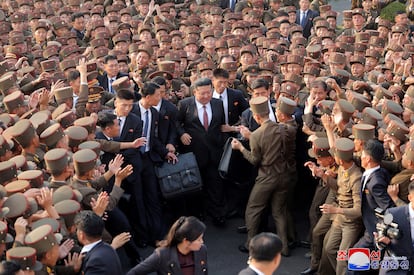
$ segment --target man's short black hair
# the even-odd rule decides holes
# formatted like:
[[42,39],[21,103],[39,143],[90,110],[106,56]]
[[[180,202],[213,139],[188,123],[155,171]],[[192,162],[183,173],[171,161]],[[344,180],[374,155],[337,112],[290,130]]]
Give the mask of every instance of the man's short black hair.
[[212,81],[208,78],[201,78],[197,79],[193,84],[192,83],[193,89],[197,89],[199,87],[208,86],[212,86]]
[[154,77],[151,81],[161,86],[164,85],[166,85],[166,81],[164,77],[160,76],[155,76],[157,77]]
[[259,262],[269,262],[273,260],[282,250],[282,242],[280,238],[276,234],[268,232],[264,232],[255,236],[250,240],[249,247],[249,256],[255,260]]
[[73,81],[79,78],[80,76],[80,72],[77,70],[71,70],[73,71],[69,71],[67,79],[69,83],[70,82]]
[[213,70],[213,77],[215,78],[219,78],[219,77],[227,79],[229,78],[229,74],[227,70],[220,68],[218,68]]
[[160,88],[160,87],[157,83],[151,82],[146,82],[145,81],[144,86],[141,90],[141,93],[143,97],[147,97],[146,96],[155,94],[156,90]]
[[110,112],[99,112],[98,115],[97,125],[101,127],[103,129],[109,126],[115,125],[114,124],[114,120],[118,117],[114,114]]
[[364,145],[363,151],[372,158],[375,162],[379,164],[382,160],[384,155],[384,148],[382,143],[377,140],[374,140],[372,139],[365,142]]
[[102,236],[103,231],[105,226],[103,221],[101,217],[96,214],[93,211],[87,210],[79,212],[76,216],[74,224],[76,225],[77,230],[80,230],[85,233],[86,236],[92,239],[100,239]]
[[117,91],[116,96],[117,99],[130,100],[134,100],[135,98],[134,93],[132,91],[125,89],[120,89],[122,90]]
[[328,90],[328,86],[327,85],[324,81],[319,80],[315,80],[311,83],[311,87],[316,87],[320,88],[319,87],[323,88],[324,91],[327,91]]
[[112,60],[116,60],[117,62],[117,57],[113,55],[108,55],[104,57],[104,64],[106,64],[110,61]]
[[269,89],[269,82],[264,79],[260,78],[255,80],[254,80],[251,85],[251,89],[256,89],[264,87],[265,89]]
[[72,14],[71,19],[72,23],[73,22],[78,18],[84,18],[84,14],[80,12],[79,12]]
[[291,23],[287,20],[282,20],[280,23],[280,25],[286,23],[286,24],[290,24]]

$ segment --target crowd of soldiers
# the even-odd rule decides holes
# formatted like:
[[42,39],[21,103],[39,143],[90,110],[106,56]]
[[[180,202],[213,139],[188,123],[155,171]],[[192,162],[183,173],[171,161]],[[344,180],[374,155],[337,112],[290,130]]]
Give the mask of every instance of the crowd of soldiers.
[[[293,214],[298,198],[312,201],[309,211],[311,252],[311,266],[302,274],[346,274],[346,260],[339,260],[336,253],[355,246],[375,250],[376,208],[385,209],[410,203],[409,185],[414,169],[414,143],[411,139],[414,119],[414,95],[412,19],[413,4],[409,2],[406,10],[396,11],[393,22],[380,17],[382,5],[372,0],[353,1],[349,10],[342,11],[342,22],[337,22],[338,13],[323,0],[240,0],[165,2],[144,0],[124,1],[84,0],[1,0],[0,15],[0,89],[2,100],[0,119],[0,195],[1,199],[0,248],[6,259],[18,262],[22,269],[48,274],[75,273],[83,270],[82,257],[71,252],[82,252],[76,213],[89,209],[106,221],[103,239],[117,249],[124,249],[132,267],[141,260],[137,247],[156,246],[176,218],[183,215],[210,218],[216,226],[223,226],[228,218],[241,215],[246,221],[247,242],[258,233],[270,207],[277,231],[283,243],[282,255],[289,256],[289,244],[298,241]],[[165,162],[177,162],[179,153],[194,152],[203,182],[202,192],[167,201],[161,196],[155,169]],[[236,172],[223,179],[217,172],[225,142],[230,136],[242,141],[234,147],[241,151],[236,163]],[[265,175],[274,175],[270,190],[259,188]],[[269,151],[258,153],[256,143],[267,146]],[[267,120],[279,126],[263,130]],[[277,165],[266,163],[266,156],[277,160]],[[256,99],[259,107],[249,107],[249,101]],[[249,252],[245,244],[238,249]],[[261,127],[260,139],[255,131]]]

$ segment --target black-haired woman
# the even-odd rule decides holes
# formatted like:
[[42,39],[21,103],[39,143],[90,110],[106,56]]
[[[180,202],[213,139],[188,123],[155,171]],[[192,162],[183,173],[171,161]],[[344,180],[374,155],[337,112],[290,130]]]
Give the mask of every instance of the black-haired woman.
[[201,221],[194,217],[180,217],[172,226],[169,231],[165,240],[160,243],[161,246],[154,251],[149,257],[129,271],[127,275],[142,275],[155,272],[159,275],[175,274],[186,275],[201,275],[208,274],[207,267],[207,250],[203,243],[203,237],[206,227]]

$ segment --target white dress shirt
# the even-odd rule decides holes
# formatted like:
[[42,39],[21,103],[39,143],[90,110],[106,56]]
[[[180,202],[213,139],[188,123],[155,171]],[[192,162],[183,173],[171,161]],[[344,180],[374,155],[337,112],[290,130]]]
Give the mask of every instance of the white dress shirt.
[[126,117],[124,116],[118,116],[114,110],[114,114],[117,115],[117,120],[118,118],[120,128],[119,133],[119,137],[121,134],[123,129],[124,123],[125,125]]
[[273,108],[272,108],[270,100],[268,100],[269,114],[269,119],[274,122],[278,122],[276,120],[275,113],[273,112]]
[[[222,92],[224,93],[220,94],[215,91],[213,93],[213,98],[220,99],[222,100],[223,105],[224,109],[225,119],[225,123],[228,124],[228,101],[227,88]],[[221,95],[221,98],[220,97]]]
[[414,248],[414,240],[413,242],[414,234],[414,211],[413,206],[411,201],[408,206],[409,210],[410,223],[411,237],[413,243],[412,245]]
[[115,94],[115,90],[113,89],[112,84],[116,79],[116,77],[112,77],[112,78],[108,76],[107,75],[108,81],[108,91],[114,94]]
[[143,122],[143,128],[142,126],[143,131],[143,135],[144,137],[145,122],[145,112],[148,111],[148,129],[146,139],[145,152],[148,152],[150,149],[150,138],[151,127],[152,117],[152,113],[150,109],[146,109],[142,106],[141,102],[139,102],[139,106],[141,115],[141,119]]
[[259,270],[251,264],[248,266],[259,275],[266,275],[264,273]]
[[364,180],[364,182],[362,182],[362,189],[360,190],[364,190],[368,179],[372,173],[381,168],[379,167],[381,166],[376,166],[376,167],[365,170],[362,176],[362,177]]
[[[203,119],[204,111],[203,104],[202,104],[196,100],[195,100],[198,113],[199,121],[200,119],[201,125],[205,126],[204,125]],[[206,110],[208,117],[208,125],[210,125],[212,117],[212,111],[210,102],[205,105],[206,106]]]
[[84,246],[81,251],[80,254],[88,253],[90,251],[98,244],[103,241],[101,240],[99,240],[97,241]]

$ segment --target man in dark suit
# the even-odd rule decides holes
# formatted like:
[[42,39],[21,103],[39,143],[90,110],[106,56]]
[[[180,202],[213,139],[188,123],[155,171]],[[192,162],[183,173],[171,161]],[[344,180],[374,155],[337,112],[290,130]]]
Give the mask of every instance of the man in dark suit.
[[143,123],[143,137],[147,139],[146,145],[140,148],[140,152],[142,160],[141,180],[146,219],[150,230],[150,242],[161,240],[165,232],[163,232],[162,211],[162,205],[159,196],[159,187],[155,173],[154,167],[163,163],[165,159],[175,162],[177,161],[176,155],[168,150],[158,137],[159,127],[159,115],[157,111],[153,106],[157,105],[161,99],[161,90],[158,84],[151,82],[145,82],[141,90],[141,100],[134,107],[132,111]]
[[407,261],[402,264],[406,263],[408,264],[407,269],[401,269],[401,261],[398,262],[400,268],[396,270],[388,269],[380,269],[379,275],[388,274],[411,274],[414,267],[413,258],[413,241],[411,233],[414,227],[414,209],[413,205],[414,201],[414,184],[413,182],[408,186],[409,194],[408,196],[410,203],[407,205],[388,209],[386,213],[392,214],[393,218],[392,222],[397,224],[400,231],[400,238],[391,240],[385,236],[379,236],[375,232],[376,244],[381,247],[385,246],[387,250],[384,255],[390,257],[390,251],[397,257],[406,257]]
[[126,74],[122,73],[119,71],[119,67],[117,59],[117,57],[112,55],[107,55],[104,59],[104,69],[105,73],[102,75],[98,75],[99,86],[100,86],[105,90],[115,95],[117,91],[112,87],[112,83],[116,80],[124,76],[129,76]]
[[181,100],[178,104],[177,129],[182,145],[182,152],[193,152],[196,157],[198,166],[200,170],[206,194],[206,209],[216,225],[223,225],[225,222],[225,203],[223,187],[218,175],[218,166],[221,157],[226,136],[222,133],[221,128],[225,123],[225,117],[222,101],[212,98],[212,83],[210,79],[206,78],[200,78],[193,84],[194,90],[194,96]]
[[281,260],[282,242],[276,234],[267,232],[264,232],[257,235],[252,238],[249,244],[249,267],[239,272],[239,275],[244,275],[273,274],[276,270],[280,264]]
[[311,34],[311,30],[313,26],[313,19],[319,15],[318,12],[314,11],[310,9],[310,0],[300,0],[299,3],[299,7],[300,7],[296,12],[296,24],[301,25],[303,29],[303,36],[308,39]]
[[75,217],[75,223],[77,230],[77,237],[79,242],[84,245],[81,251],[81,255],[85,255],[81,269],[82,274],[88,275],[97,274],[122,274],[122,268],[117,254],[111,246],[102,241],[102,235],[104,228],[104,223],[101,217],[90,211],[82,211]]

